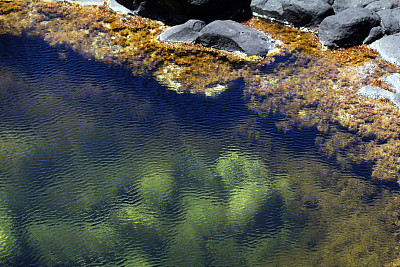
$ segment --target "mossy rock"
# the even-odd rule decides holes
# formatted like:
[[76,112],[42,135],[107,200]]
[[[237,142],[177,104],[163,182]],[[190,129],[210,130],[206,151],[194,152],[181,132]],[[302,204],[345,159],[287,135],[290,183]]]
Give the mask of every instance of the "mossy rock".
[[226,207],[222,201],[216,197],[200,195],[201,194],[194,194],[192,195],[187,195],[182,198],[182,203],[185,214],[184,217],[184,223],[192,226],[193,230],[200,236],[204,238],[212,236],[220,233],[226,229]]
[[147,267],[156,266],[156,264],[152,262],[149,256],[139,248],[134,248],[134,249],[127,251],[122,264],[118,266],[127,267],[136,267],[134,266]]
[[41,198],[41,202],[37,204],[58,213],[64,213],[78,215],[92,210],[103,204],[113,202],[117,196],[117,192],[126,184],[130,182],[131,178],[134,174],[126,164],[125,162],[117,161],[104,165],[100,165],[87,162],[79,162],[76,158],[73,167],[64,175],[59,177],[47,185],[45,189],[46,194]]
[[142,204],[136,205],[138,204],[124,204],[119,207],[116,211],[114,217],[117,224],[123,227],[127,227],[133,230],[144,232],[152,232],[157,234],[162,235],[163,231],[163,226],[162,222],[157,213],[148,208]]
[[150,169],[142,174],[139,178],[137,184],[137,189],[142,199],[145,203],[149,205],[153,205],[157,207],[163,207],[172,201],[172,197],[175,183],[174,178],[170,169],[163,169],[158,168],[154,169]]
[[243,250],[243,245],[240,245],[234,237],[230,237],[226,238],[227,237],[218,237],[214,239],[207,240],[206,247],[208,255],[210,255],[212,259],[212,266],[245,266],[245,260]]
[[258,182],[252,181],[248,181],[250,182],[245,182],[240,186],[235,187],[230,193],[230,196],[228,201],[227,218],[228,223],[236,230],[243,230],[245,226],[249,224],[254,221],[254,217],[260,212],[262,207],[266,203],[273,192],[269,186]]
[[166,261],[165,266],[205,266],[204,251],[202,245],[202,240],[198,233],[196,229],[191,223],[183,222],[175,227],[174,231],[174,235],[168,244],[167,258]]
[[118,248],[118,236],[112,227],[104,223],[95,225],[87,224],[74,224],[70,222],[58,221],[48,221],[46,222],[34,222],[27,226],[27,230],[29,238],[28,243],[40,256],[38,261],[47,266],[55,266],[61,264],[80,265],[88,262],[85,261],[92,258],[100,259],[106,255],[115,254]]
[[25,160],[33,157],[38,147],[41,147],[41,141],[25,134],[12,131],[0,131],[0,171],[2,167],[8,173],[14,176],[22,174]]
[[12,219],[9,212],[2,202],[1,195],[0,194],[0,219],[1,217],[0,224],[0,266],[5,266],[10,265],[14,262],[16,257],[18,256],[20,251],[13,227]]
[[221,156],[217,161],[216,170],[218,174],[222,177],[222,180],[228,188],[231,188],[240,185],[244,181],[267,181],[271,178],[268,170],[265,165],[262,161],[258,159],[252,158],[246,155],[242,155],[235,151],[233,151]]

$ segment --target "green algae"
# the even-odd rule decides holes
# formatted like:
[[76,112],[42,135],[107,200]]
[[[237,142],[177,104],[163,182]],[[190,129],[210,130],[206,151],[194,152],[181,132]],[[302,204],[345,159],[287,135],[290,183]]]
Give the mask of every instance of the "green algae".
[[250,158],[235,151],[229,152],[219,158],[217,161],[216,172],[221,176],[223,181],[227,187],[234,187],[240,185],[244,181],[268,181],[269,177],[270,177],[268,171],[263,162],[258,159]]
[[4,266],[11,265],[15,262],[15,258],[20,254],[20,250],[16,234],[14,228],[13,220],[5,198],[3,193],[0,190],[0,219],[1,217],[0,226],[0,265]]
[[95,257],[100,261],[108,255],[115,253],[118,243],[118,237],[114,229],[105,223],[95,224],[84,223],[82,224],[69,221],[54,220],[43,222],[41,219],[40,222],[31,222],[27,228],[29,238],[28,242],[36,252],[40,255],[39,260],[47,266],[56,266],[60,264],[84,264],[87,259]]

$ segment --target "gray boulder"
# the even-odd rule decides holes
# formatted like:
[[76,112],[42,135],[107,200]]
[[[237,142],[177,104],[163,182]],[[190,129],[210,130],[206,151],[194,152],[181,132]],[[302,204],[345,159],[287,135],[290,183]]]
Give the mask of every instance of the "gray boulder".
[[376,12],[363,8],[349,8],[335,15],[325,18],[321,23],[319,29],[319,38],[321,43],[329,47],[347,47],[362,44],[370,35],[371,29],[380,25],[380,19]]
[[371,44],[370,47],[376,50],[380,54],[383,59],[394,64],[395,64],[400,67],[400,33],[396,33],[398,34],[389,35],[385,36]]
[[325,17],[333,14],[333,10],[331,5],[325,0],[252,0],[251,7],[252,11],[258,14],[276,19],[280,21],[288,22],[296,26],[304,26],[308,27],[317,26]]
[[334,11],[336,14],[341,12],[347,9],[351,8],[355,8],[360,7],[358,8],[363,8],[372,3],[373,2],[377,1],[375,0],[335,0],[332,6],[333,6]]
[[388,10],[383,10],[378,12],[379,17],[380,15],[381,20],[381,24],[383,28],[386,35],[389,35],[394,34],[400,32],[400,9],[386,9]]
[[276,47],[274,40],[264,33],[230,20],[217,20],[205,26],[200,32],[200,36],[196,39],[196,43],[199,43],[205,46],[235,52],[237,51],[242,52],[250,56],[264,56],[271,50],[275,49]]
[[383,10],[396,8],[399,7],[400,2],[397,0],[378,0],[367,5],[365,8],[372,10],[376,12]]
[[204,21],[198,20],[190,20],[186,22],[186,23],[172,27],[161,34],[158,37],[160,41],[176,42],[193,43],[194,43],[196,39],[200,36],[200,30],[203,29],[206,24]]
[[223,19],[244,20],[251,17],[250,0],[116,0],[121,4],[131,10],[136,14],[146,17],[163,21],[169,24],[180,24],[187,21],[189,19],[197,19],[205,21],[212,21],[218,19]]

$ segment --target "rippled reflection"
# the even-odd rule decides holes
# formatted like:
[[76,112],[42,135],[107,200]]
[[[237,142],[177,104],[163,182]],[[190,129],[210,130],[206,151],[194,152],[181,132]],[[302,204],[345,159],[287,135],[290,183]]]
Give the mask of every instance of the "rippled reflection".
[[86,60],[64,47],[49,47],[40,40],[1,36],[0,53],[0,222],[0,265],[75,266],[80,265],[163,266],[379,266],[391,260],[395,254],[396,239],[384,218],[395,207],[386,204],[397,197],[357,177],[337,170],[319,160],[309,142],[317,134],[312,132],[286,136],[275,129],[276,118],[260,118],[247,109],[242,93],[243,82],[239,80],[217,98],[180,94],[166,90],[149,77],[132,77],[129,71]]

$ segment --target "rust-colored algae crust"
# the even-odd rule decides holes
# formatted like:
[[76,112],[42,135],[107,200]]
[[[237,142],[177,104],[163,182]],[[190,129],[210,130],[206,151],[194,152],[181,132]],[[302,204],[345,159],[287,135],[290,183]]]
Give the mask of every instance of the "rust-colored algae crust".
[[289,63],[285,62],[275,65],[272,73],[265,73],[260,70],[274,62],[274,56],[261,57],[250,57],[240,54],[205,48],[195,44],[174,44],[158,41],[157,36],[169,27],[160,22],[137,16],[124,15],[113,12],[106,6],[84,6],[67,2],[7,0],[0,3],[0,34],[22,34],[39,35],[52,45],[66,44],[90,59],[102,60],[111,64],[123,64],[129,67],[134,74],[148,73],[167,88],[180,93],[187,92],[215,96],[227,89],[229,83],[242,77],[246,83],[246,93],[251,99],[249,107],[261,114],[274,113],[286,117],[277,124],[281,129],[288,130],[295,128],[317,128],[322,134],[316,139],[316,144],[330,157],[345,167],[360,165],[372,166],[372,176],[378,179],[398,181],[400,177],[400,164],[398,164],[400,152],[400,112],[385,99],[373,100],[357,96],[356,91],[364,85],[374,85],[390,90],[381,79],[389,74],[400,72],[394,65],[382,61],[374,51],[365,46],[358,46],[346,49],[327,49],[322,46],[314,33],[304,31],[260,18],[252,18],[244,24],[269,34],[278,40],[280,50],[274,53],[286,56]]

